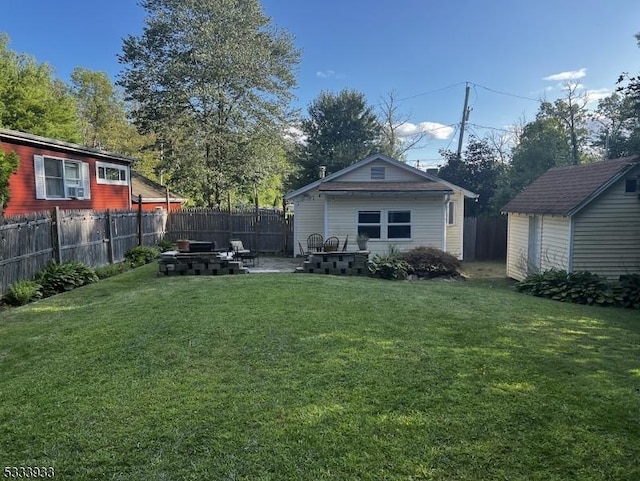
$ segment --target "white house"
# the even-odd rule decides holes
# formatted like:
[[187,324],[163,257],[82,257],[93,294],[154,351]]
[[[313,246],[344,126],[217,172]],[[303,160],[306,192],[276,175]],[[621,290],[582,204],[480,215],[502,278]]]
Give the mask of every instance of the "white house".
[[436,247],[463,259],[464,198],[477,198],[476,194],[382,154],[376,154],[309,184],[285,196],[285,200],[293,203],[295,216],[294,227],[294,246],[301,244],[305,249],[308,236],[314,233],[321,233],[325,238],[336,236],[343,242],[348,236],[350,249],[355,250],[357,235],[363,233],[369,236],[368,248],[373,254],[386,252],[392,244],[402,251],[421,246]]
[[640,271],[640,157],[628,157],[589,164],[556,168],[552,168],[540,177],[502,209],[508,216],[507,276],[521,281],[530,273],[555,268],[569,271],[589,271],[615,280],[622,274]]

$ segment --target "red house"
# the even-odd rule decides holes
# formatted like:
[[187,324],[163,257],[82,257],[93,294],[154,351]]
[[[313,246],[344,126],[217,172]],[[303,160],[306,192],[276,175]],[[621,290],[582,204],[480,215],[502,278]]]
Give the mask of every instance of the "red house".
[[10,177],[9,185],[11,197],[3,214],[12,215],[49,210],[56,206],[62,209],[128,209],[131,205],[131,173],[130,166],[134,159],[127,157],[87,148],[79,145],[6,129],[0,129],[0,147],[7,153],[13,151],[18,154],[20,161],[17,173]]

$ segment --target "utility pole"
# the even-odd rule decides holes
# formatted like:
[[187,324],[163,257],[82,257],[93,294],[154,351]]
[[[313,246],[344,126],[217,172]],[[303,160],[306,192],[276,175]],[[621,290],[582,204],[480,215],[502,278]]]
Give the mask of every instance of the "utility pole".
[[458,142],[457,155],[460,160],[461,157],[462,145],[464,136],[465,124],[468,120],[470,111],[469,112],[468,104],[470,89],[468,82],[466,82],[465,95],[464,104],[461,123],[460,130],[459,138]]

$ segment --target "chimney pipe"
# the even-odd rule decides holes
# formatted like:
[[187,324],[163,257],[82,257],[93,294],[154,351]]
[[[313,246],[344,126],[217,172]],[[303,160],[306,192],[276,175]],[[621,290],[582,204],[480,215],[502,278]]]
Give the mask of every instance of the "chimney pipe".
[[319,178],[323,179],[326,175],[326,166],[320,166],[319,169]]

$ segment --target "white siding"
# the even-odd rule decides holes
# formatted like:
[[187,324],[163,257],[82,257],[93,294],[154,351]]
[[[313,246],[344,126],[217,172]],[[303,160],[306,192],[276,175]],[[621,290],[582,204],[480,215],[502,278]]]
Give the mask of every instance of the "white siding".
[[[614,279],[622,274],[640,271],[640,200],[637,194],[625,194],[625,179],[621,179],[581,211],[574,216],[573,271],[585,270]],[[634,178],[640,175],[640,166],[629,174],[626,178]]]
[[[451,197],[451,201],[455,202],[455,216],[454,225],[446,225],[446,251],[461,260],[463,255],[462,248],[462,241],[464,222],[464,195],[460,192],[456,192]],[[446,214],[445,216],[445,223],[446,221]]]
[[385,179],[380,182],[389,181],[399,182],[402,181],[424,181],[425,179],[403,170],[384,161],[374,161],[366,165],[342,176],[337,179],[341,182],[361,182],[372,181],[371,176],[371,167],[385,167]]
[[418,246],[431,246],[443,249],[444,225],[444,206],[442,197],[426,197],[414,196],[394,199],[388,197],[374,198],[360,197],[352,198],[335,196],[329,198],[327,215],[328,229],[327,236],[337,236],[342,242],[348,234],[350,248],[354,248],[356,244],[357,230],[357,214],[359,210],[381,210],[383,218],[388,210],[411,210],[411,240],[368,240],[368,248],[373,254],[386,253],[390,245],[396,245],[402,252]]
[[570,221],[568,216],[553,216],[547,215],[542,217],[541,247],[540,266],[541,270],[547,270],[552,268],[569,270],[569,253]]
[[300,242],[306,251],[306,241],[308,236],[313,233],[320,233],[324,235],[324,208],[325,198],[316,190],[296,198],[294,204],[294,252],[297,256],[299,252],[298,242]]
[[527,273],[528,245],[529,237],[529,218],[527,215],[508,213],[508,220],[507,261],[507,276],[517,280],[522,280],[526,277]]

